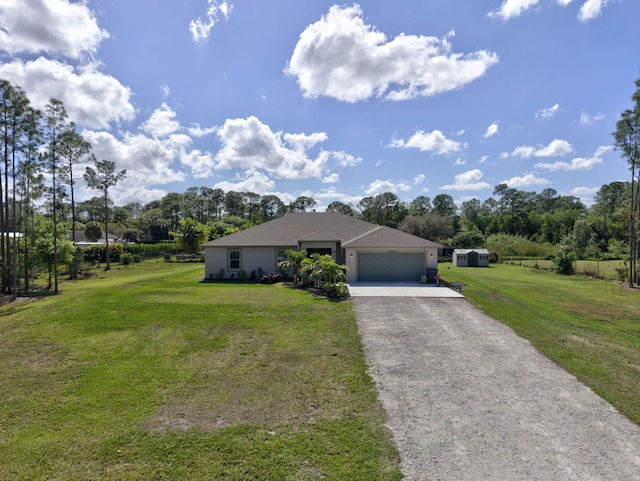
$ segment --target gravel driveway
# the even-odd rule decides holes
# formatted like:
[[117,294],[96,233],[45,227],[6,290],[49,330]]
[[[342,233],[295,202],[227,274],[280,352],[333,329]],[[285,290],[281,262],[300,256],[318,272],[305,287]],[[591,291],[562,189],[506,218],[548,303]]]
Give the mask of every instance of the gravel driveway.
[[388,423],[402,457],[402,470],[408,480],[625,480],[640,480],[640,428],[615,411],[611,406],[578,381],[539,353],[510,329],[474,308],[466,299],[365,297],[353,299],[359,327],[371,373],[377,384],[381,401],[389,416]]

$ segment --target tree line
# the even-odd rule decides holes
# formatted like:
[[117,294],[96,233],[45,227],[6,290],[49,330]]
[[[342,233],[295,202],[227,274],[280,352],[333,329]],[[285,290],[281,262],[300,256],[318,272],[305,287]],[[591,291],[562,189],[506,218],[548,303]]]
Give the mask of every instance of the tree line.
[[29,99],[22,89],[5,80],[0,81],[0,291],[15,298],[19,291],[28,292],[37,272],[44,270],[49,274],[49,284],[57,293],[59,265],[64,264],[76,266],[78,253],[68,236],[70,227],[75,234],[76,219],[75,188],[78,179],[73,167],[81,161],[94,162],[95,168],[87,167],[83,176],[88,186],[101,192],[103,205],[107,203],[109,188],[126,175],[125,171],[116,172],[115,163],[108,160],[97,160],[91,152],[91,146],[77,133],[75,124],[69,121],[64,104],[56,99],[51,99],[42,111],[32,107]]
[[[154,242],[175,239],[189,252],[197,251],[201,243],[290,213],[309,211],[318,205],[312,197],[301,196],[287,204],[276,195],[262,195],[252,192],[224,191],[218,188],[192,187],[181,193],[174,192],[146,204],[134,203],[116,207],[108,196],[109,189],[125,176],[125,171],[116,172],[114,162],[96,160],[90,146],[76,131],[73,122],[68,122],[64,105],[53,98],[42,112],[32,108],[23,90],[0,80],[0,145],[2,152],[0,183],[0,227],[1,289],[3,293],[28,290],[36,272],[41,269],[48,272],[57,291],[58,264],[71,264],[71,275],[75,274],[78,251],[73,245],[76,231],[83,231],[92,240],[112,234],[126,242]],[[472,199],[457,206],[449,194],[439,194],[432,198],[421,195],[407,203],[390,191],[363,198],[356,204],[333,201],[325,210],[353,216],[376,224],[390,226],[418,236],[460,248],[492,247],[503,252],[546,255],[558,246],[579,256],[630,256],[630,282],[637,282],[636,265],[640,247],[637,237],[640,201],[638,156],[640,141],[640,79],[633,97],[634,107],[622,113],[614,136],[615,146],[628,161],[631,174],[630,182],[617,181],[602,185],[589,208],[576,196],[565,196],[550,188],[539,193],[519,190],[504,184],[495,185],[492,196],[484,200]],[[75,202],[74,191],[77,176],[73,166],[82,161],[94,162],[95,168],[87,167],[83,177],[100,195],[83,202]]]

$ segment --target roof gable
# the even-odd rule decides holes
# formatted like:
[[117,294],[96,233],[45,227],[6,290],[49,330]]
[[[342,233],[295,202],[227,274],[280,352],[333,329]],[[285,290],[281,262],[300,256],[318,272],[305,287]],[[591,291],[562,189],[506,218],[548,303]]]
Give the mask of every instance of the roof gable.
[[438,248],[442,246],[432,241],[424,239],[402,231],[385,226],[377,226],[376,228],[362,235],[343,243],[341,247],[358,248]]
[[297,240],[298,242],[327,241],[333,242],[342,240],[337,238],[333,235],[320,231],[318,231]]

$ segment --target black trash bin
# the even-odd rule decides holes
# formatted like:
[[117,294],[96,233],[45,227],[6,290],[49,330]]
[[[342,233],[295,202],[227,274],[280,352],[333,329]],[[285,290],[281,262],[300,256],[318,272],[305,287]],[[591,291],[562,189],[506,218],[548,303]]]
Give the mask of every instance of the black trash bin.
[[431,284],[436,283],[436,279],[434,278],[436,277],[438,273],[438,269],[436,268],[428,268],[426,269],[427,283]]

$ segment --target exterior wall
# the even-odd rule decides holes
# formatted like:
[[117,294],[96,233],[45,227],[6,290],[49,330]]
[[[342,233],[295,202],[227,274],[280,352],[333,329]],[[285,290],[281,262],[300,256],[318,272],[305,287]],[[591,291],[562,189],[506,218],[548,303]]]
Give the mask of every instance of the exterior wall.
[[[204,247],[205,269],[205,278],[210,279],[216,279],[221,269],[225,270],[223,279],[230,279],[232,274],[237,279],[240,270],[244,271],[249,278],[252,272],[261,268],[265,272],[277,272],[276,252],[280,250],[290,250],[290,246],[283,247],[245,247],[239,248],[217,247]],[[334,242],[310,242],[302,244],[304,248],[325,248],[332,247],[332,256],[340,264],[346,264],[349,270],[347,274],[347,282],[357,283],[358,265],[357,267],[358,252],[416,252],[425,253],[425,262],[424,269],[438,269],[438,257],[437,248],[431,248],[419,250],[414,249],[354,248],[339,249]],[[237,270],[229,270],[228,250],[241,250],[241,269]]]
[[414,252],[425,253],[425,264],[422,269],[426,272],[426,268],[433,269],[437,269],[438,265],[438,250],[436,247],[421,250],[409,249],[392,249],[370,248],[359,248],[361,249],[349,248],[345,249],[345,254],[346,264],[349,270],[347,274],[348,282],[353,283],[358,282],[358,265],[357,267],[358,252],[382,252],[386,253],[401,252]]
[[[221,269],[225,270],[224,271],[223,279],[230,279],[233,274],[233,278],[238,278],[240,271],[244,271],[249,278],[254,270],[257,273],[260,267],[265,273],[278,272],[276,255],[279,250],[288,250],[292,247],[288,247],[245,247],[239,248],[217,247],[204,247],[205,267],[205,277],[208,279],[216,279]],[[228,250],[241,250],[240,270],[229,270]]]
[[452,259],[453,265],[459,267],[467,267],[467,255],[465,254],[459,254],[454,252]]

